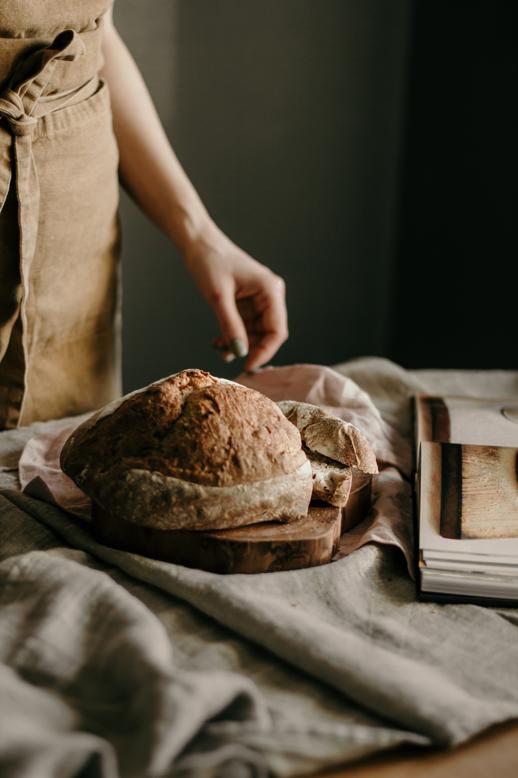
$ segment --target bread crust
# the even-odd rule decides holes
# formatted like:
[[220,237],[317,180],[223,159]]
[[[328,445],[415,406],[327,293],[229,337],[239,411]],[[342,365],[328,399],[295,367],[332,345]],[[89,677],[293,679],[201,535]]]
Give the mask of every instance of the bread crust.
[[377,474],[378,470],[375,454],[369,442],[357,427],[339,418],[325,412],[316,406],[310,404],[293,401],[282,401],[277,404],[284,414],[299,430],[303,443],[310,452],[314,452],[346,466],[355,468],[366,474]]
[[121,518],[148,526],[164,528],[211,529],[240,526],[245,523],[276,518],[286,521],[306,515],[311,493],[311,469],[301,445],[300,434],[273,402],[260,393],[237,384],[222,381],[201,370],[187,370],[170,376],[101,409],[78,428],[65,444],[61,456],[61,467],[80,488],[106,510]]
[[227,486],[210,486],[164,475],[156,471],[133,469],[121,469],[120,474],[112,473],[113,478],[103,480],[96,494],[96,502],[111,513],[132,523],[157,529],[178,529],[201,530],[234,528],[270,520],[286,522],[306,516],[312,493],[312,472],[310,463],[306,460],[294,472],[257,481]]

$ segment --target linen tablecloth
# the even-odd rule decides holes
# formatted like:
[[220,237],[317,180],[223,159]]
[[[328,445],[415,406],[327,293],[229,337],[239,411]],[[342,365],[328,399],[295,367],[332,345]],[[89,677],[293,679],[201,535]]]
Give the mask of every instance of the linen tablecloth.
[[[16,464],[25,442],[43,426],[0,434],[2,489],[0,496],[0,773],[7,778],[69,776],[222,776],[300,775],[402,743],[453,746],[494,723],[518,717],[518,618],[512,609],[418,603],[405,559],[398,546],[372,542],[331,564],[306,570],[251,576],[217,576],[111,549],[94,542],[86,526],[61,510],[17,491]],[[491,396],[518,394],[518,374],[506,372],[408,372],[385,360],[364,358],[336,368],[370,395],[382,415],[389,437],[410,435],[409,396],[416,391],[440,391]],[[380,475],[371,522],[384,510],[384,500],[398,506],[404,524],[410,522],[410,486],[403,469],[390,466],[390,491]]]

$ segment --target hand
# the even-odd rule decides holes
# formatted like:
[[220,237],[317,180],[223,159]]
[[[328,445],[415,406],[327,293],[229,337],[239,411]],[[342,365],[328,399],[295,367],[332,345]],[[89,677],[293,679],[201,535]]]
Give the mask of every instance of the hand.
[[221,335],[213,340],[213,345],[220,350],[225,361],[248,355],[245,364],[245,370],[252,370],[261,366],[271,359],[288,336],[284,280],[255,260],[239,248],[215,226],[211,226],[210,233],[192,243],[185,255],[186,265],[200,291],[215,313],[219,323]]

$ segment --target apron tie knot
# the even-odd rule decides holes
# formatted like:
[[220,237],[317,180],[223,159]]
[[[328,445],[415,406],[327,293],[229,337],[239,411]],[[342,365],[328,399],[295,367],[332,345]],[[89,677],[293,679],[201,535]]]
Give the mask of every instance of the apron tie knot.
[[6,120],[13,134],[19,136],[31,134],[38,121],[36,117],[31,116],[26,113],[23,101],[19,94],[8,88],[0,98],[0,117]]
[[74,61],[85,54],[85,45],[77,33],[69,29],[58,34],[51,44],[37,49],[20,62],[14,72],[7,87],[0,95],[0,117],[6,120],[14,136],[23,136],[32,134],[35,126],[43,115],[64,106],[81,88],[54,96],[43,111],[38,109],[39,100],[44,95],[52,73],[58,61]]

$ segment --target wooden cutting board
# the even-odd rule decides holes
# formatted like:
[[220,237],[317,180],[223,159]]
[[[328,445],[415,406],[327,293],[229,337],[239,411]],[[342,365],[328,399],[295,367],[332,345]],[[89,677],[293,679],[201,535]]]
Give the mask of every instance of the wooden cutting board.
[[94,502],[92,513],[92,529],[98,540],[105,544],[161,560],[218,573],[261,573],[312,567],[330,562],[337,550],[341,534],[363,519],[370,506],[370,479],[365,479],[353,489],[346,509],[316,503],[311,505],[307,517],[284,524],[272,521],[229,530],[205,531],[162,530],[139,526],[110,515]]

